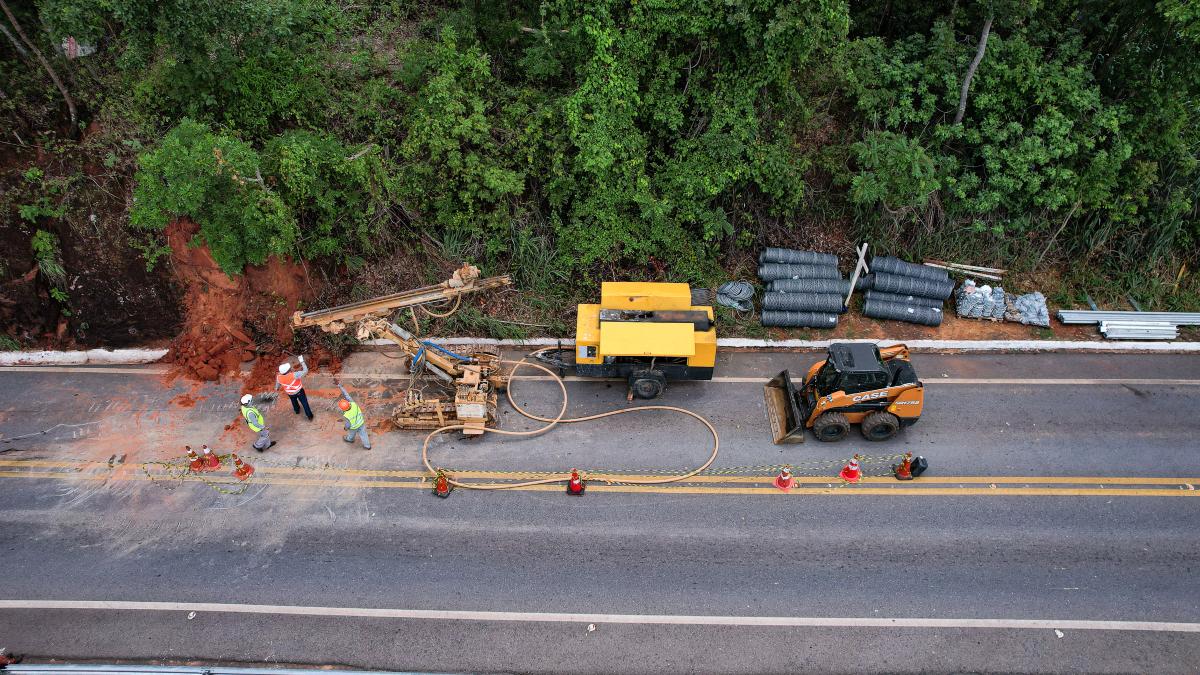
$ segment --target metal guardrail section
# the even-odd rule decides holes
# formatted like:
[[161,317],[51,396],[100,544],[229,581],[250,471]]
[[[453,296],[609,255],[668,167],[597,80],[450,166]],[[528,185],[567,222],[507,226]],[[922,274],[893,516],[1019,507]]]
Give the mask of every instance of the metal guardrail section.
[[160,666],[131,664],[121,665],[99,664],[14,664],[4,669],[4,673],[15,673],[27,675],[52,675],[56,674],[87,675],[298,675],[433,675],[429,673],[414,673],[410,671],[367,671],[284,668],[246,668],[215,666]]
[[1060,310],[1056,313],[1058,320],[1065,324],[1098,324],[1104,322],[1161,322],[1176,325],[1200,325],[1200,312],[1147,312],[1125,311]]

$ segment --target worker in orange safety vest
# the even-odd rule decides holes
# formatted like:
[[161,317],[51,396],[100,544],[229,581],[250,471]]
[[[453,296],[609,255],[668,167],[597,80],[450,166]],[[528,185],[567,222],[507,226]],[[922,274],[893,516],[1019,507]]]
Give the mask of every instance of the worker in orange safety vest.
[[292,372],[292,366],[290,362],[285,362],[278,367],[279,373],[276,380],[275,387],[276,392],[282,387],[284,391],[290,398],[295,414],[300,414],[302,405],[303,410],[309,421],[313,421],[313,414],[310,408],[306,393],[303,387],[302,378],[309,372],[302,354],[298,358],[300,365],[300,372]]

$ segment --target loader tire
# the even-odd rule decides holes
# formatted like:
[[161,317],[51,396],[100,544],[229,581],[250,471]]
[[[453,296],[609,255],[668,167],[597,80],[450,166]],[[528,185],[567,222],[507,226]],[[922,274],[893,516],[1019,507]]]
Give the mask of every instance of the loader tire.
[[827,412],[818,417],[813,423],[812,429],[817,439],[824,442],[835,442],[844,439],[850,430],[850,423],[844,414],[837,412]]
[[631,373],[628,379],[630,389],[634,398],[643,399],[655,399],[665,390],[665,377],[660,371],[640,370]]
[[868,414],[861,423],[861,433],[867,441],[885,441],[895,437],[900,427],[899,419],[892,413],[884,411],[878,411]]

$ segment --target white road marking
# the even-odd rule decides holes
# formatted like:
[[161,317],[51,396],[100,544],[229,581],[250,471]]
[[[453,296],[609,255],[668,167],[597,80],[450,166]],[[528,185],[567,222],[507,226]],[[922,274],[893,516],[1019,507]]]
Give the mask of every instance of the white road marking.
[[[1034,378],[929,378],[923,382],[927,385],[1019,385],[1040,386],[1057,385],[1080,386],[1119,385],[1142,386],[1200,386],[1200,379],[1112,378],[1108,379]],[[0,373],[17,371],[45,373],[56,372],[149,375],[162,375],[167,369],[157,368],[32,367],[11,367],[0,367]],[[350,380],[372,379],[405,380],[411,379],[411,374],[396,372],[354,373],[343,372],[338,375],[341,379]],[[716,383],[765,383],[770,377],[715,376],[710,381]],[[593,378],[568,375],[562,379],[569,382],[624,381],[619,378]],[[530,381],[551,381],[551,377],[543,375],[521,375],[514,379]],[[313,373],[309,378],[318,379],[330,376],[323,373]]]
[[1140,621],[1025,619],[886,618],[876,617],[773,617],[698,615],[655,615],[399,609],[210,603],[64,600],[0,600],[0,609],[51,610],[88,610],[209,612],[272,615],[354,617],[430,620],[619,624],[696,625],[755,627],[866,627],[893,628],[1048,629],[1142,631],[1188,633],[1200,633],[1200,623]]

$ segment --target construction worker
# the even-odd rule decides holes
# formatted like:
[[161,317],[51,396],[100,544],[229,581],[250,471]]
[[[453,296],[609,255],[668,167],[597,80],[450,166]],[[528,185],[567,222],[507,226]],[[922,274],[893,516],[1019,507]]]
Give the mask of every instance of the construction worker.
[[348,443],[354,443],[356,435],[361,437],[363,447],[367,450],[371,449],[370,441],[365,424],[365,417],[361,408],[352,399],[339,382],[337,385],[342,393],[343,398],[339,399],[338,404],[345,419],[344,429],[349,433],[342,439]]
[[285,362],[278,367],[279,374],[276,380],[275,389],[277,392],[281,386],[290,398],[295,414],[299,414],[302,406],[308,420],[312,422],[313,416],[301,378],[308,374],[308,371],[303,354],[298,357],[301,370],[297,373],[291,372],[292,367],[290,362]]
[[277,443],[269,438],[269,430],[261,413],[252,404],[253,398],[249,393],[241,397],[241,412],[250,430],[258,434],[256,439],[251,445],[257,452],[263,452]]

